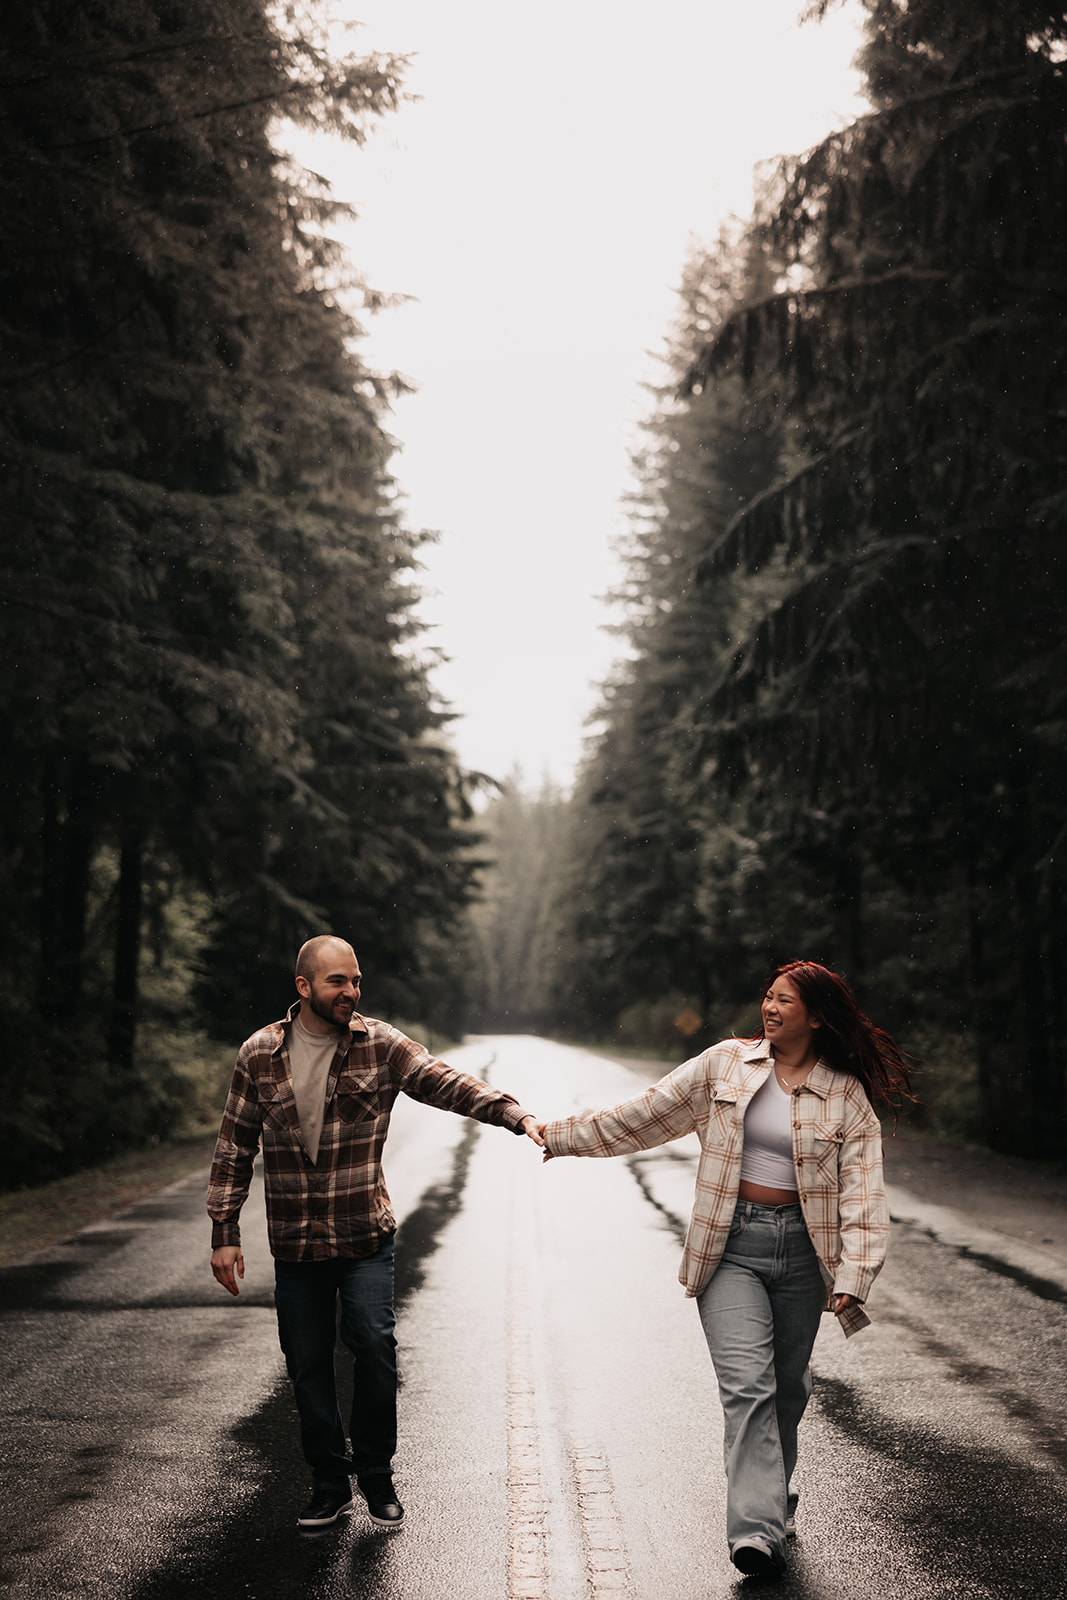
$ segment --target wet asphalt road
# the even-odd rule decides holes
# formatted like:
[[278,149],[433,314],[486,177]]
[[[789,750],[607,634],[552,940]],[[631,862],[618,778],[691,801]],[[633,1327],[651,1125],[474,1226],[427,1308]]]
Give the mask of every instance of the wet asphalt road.
[[[598,1600],[710,1600],[755,1592],[726,1559],[720,1411],[695,1308],[677,1285],[678,1236],[693,1184],[693,1141],[627,1160],[541,1163],[530,1141],[403,1102],[387,1147],[386,1169],[401,1222],[397,1277],[403,1386],[397,1484],[409,1512],[405,1530],[379,1534],[359,1512],[321,1537],[298,1536],[293,1524],[307,1487],[275,1333],[261,1203],[251,1201],[244,1230],[250,1273],[238,1302],[210,1279],[201,1174],[0,1276],[2,1584],[10,1596],[315,1600]],[[827,1318],[815,1354],[816,1391],[801,1437],[799,1530],[781,1600],[871,1596],[887,1600],[1067,1599],[1067,1293],[1053,1281],[1011,1272],[901,1222],[871,1306],[876,1326],[847,1343]],[[644,1081],[615,1064],[539,1040],[502,1038],[469,1044],[449,1059],[511,1090],[539,1116],[610,1102],[635,1091]]]

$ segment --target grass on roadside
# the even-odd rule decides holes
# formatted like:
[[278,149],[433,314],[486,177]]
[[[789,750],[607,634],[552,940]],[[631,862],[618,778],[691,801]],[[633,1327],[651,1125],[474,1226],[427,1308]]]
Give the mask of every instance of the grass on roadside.
[[[0,1269],[40,1249],[56,1243],[209,1164],[232,1066],[232,1049],[211,1044],[200,1036],[161,1037],[150,1040],[155,1059],[164,1061],[184,1076],[192,1087],[179,1135],[170,1142],[119,1156],[100,1165],[42,1185],[0,1194]],[[393,1024],[436,1051],[446,1051],[451,1041],[420,1023],[397,1021]],[[205,1211],[205,1248],[210,1235]]]
[[[102,1165],[35,1187],[0,1195],[0,1268],[10,1264],[35,1251],[51,1245],[209,1164],[215,1141],[214,1134],[124,1154]],[[208,1236],[205,1212],[205,1242]]]

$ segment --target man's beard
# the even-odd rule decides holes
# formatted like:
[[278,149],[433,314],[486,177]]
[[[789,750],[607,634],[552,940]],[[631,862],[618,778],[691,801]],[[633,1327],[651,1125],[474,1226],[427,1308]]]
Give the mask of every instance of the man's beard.
[[308,999],[310,1008],[316,1016],[335,1029],[344,1029],[347,1025],[348,1017],[338,1018],[332,1007],[327,1007],[317,1000],[313,990]]

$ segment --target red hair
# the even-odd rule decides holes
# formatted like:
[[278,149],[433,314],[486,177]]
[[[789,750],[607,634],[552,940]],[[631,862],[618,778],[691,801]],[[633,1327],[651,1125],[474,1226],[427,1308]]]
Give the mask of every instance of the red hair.
[[898,1115],[905,1101],[915,1101],[907,1058],[887,1033],[874,1025],[861,1009],[842,977],[818,963],[796,960],[779,965],[769,976],[764,993],[779,979],[786,979],[796,990],[807,1011],[819,1022],[818,1050],[822,1058],[835,1070],[852,1073],[862,1084],[874,1108]]

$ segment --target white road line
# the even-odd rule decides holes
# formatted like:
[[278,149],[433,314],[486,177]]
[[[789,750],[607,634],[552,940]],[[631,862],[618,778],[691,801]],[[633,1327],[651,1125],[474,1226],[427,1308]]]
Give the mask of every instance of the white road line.
[[579,1442],[570,1439],[548,1392],[538,1392],[538,1373],[551,1390],[551,1376],[543,1366],[547,1353],[534,1345],[539,1326],[534,1321],[545,1299],[538,1272],[540,1243],[533,1215],[530,1185],[515,1175],[512,1186],[512,1219],[508,1284],[508,1411],[509,1600],[549,1600],[554,1591],[560,1597],[586,1596],[586,1600],[615,1600],[633,1593],[633,1583],[607,1459],[602,1446],[586,1436]]
[[540,1437],[536,1413],[536,1394],[530,1338],[522,1310],[527,1303],[525,1274],[520,1256],[513,1252],[509,1287],[508,1396],[509,1600],[546,1600],[549,1594],[546,1557],[547,1507]]

